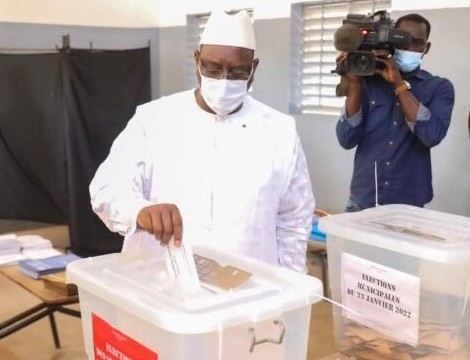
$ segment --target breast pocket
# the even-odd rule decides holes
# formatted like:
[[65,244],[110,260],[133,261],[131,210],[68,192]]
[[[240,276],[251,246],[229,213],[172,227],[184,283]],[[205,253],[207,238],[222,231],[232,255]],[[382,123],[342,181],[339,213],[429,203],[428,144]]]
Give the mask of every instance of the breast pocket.
[[385,127],[388,122],[392,119],[394,110],[395,102],[379,97],[369,100],[368,108],[365,119],[365,125],[364,129],[366,133],[376,132],[378,128]]

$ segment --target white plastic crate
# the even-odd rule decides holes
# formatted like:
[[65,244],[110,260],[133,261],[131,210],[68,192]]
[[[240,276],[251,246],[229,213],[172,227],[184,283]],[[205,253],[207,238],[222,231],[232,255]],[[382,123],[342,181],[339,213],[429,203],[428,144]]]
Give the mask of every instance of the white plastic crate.
[[324,217],[319,220],[319,228],[327,234],[328,260],[332,298],[347,308],[334,307],[335,333],[341,349],[351,355],[368,359],[440,359],[453,360],[470,359],[470,218],[406,205],[386,205],[354,213],[346,213]]
[[321,299],[322,283],[316,278],[259,262],[249,258],[225,253],[203,246],[193,246],[194,253],[215,260],[221,265],[230,265],[253,273],[252,277],[244,284],[235,290],[223,292],[204,291],[198,295],[187,298],[177,297],[166,291],[165,259],[141,254],[113,254],[78,260],[67,267],[68,278],[78,286],[86,351],[90,359],[109,359],[214,360],[235,360],[244,359],[255,360],[306,359],[309,333],[311,305]]

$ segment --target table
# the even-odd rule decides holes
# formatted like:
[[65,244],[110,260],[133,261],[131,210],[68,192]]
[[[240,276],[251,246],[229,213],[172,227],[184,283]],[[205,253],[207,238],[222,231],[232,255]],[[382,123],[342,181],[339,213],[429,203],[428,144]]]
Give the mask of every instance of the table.
[[39,299],[41,303],[14,316],[7,320],[0,323],[0,339],[5,337],[45,317],[49,317],[54,343],[56,348],[60,348],[60,342],[54,315],[56,311],[73,316],[80,317],[80,311],[65,307],[66,305],[77,304],[79,301],[78,295],[69,296],[58,293],[52,289],[46,288],[43,281],[33,279],[21,273],[18,267],[15,265],[6,267],[0,268],[0,273],[32,294]]

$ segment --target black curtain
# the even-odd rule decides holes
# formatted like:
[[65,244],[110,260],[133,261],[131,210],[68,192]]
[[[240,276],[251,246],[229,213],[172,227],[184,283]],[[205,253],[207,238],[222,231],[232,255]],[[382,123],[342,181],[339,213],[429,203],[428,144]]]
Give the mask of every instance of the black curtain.
[[136,106],[150,100],[150,71],[149,48],[132,50],[114,51],[64,50],[54,54],[20,55],[0,55],[0,162],[2,169],[0,176],[0,218],[34,220],[69,225],[72,251],[81,256],[90,256],[120,251],[123,237],[109,231],[91,210],[88,186],[98,166],[105,158],[114,139],[134,113]]
[[32,220],[61,224],[67,223],[66,163],[64,148],[65,140],[64,136],[65,122],[63,118],[63,106],[61,90],[61,78],[58,54],[10,55],[1,54],[0,60],[0,218]]
[[115,233],[111,233],[91,210],[88,187],[98,166],[106,158],[113,141],[134,113],[136,106],[150,100],[150,68],[148,48],[130,51],[112,51],[94,52],[79,50],[64,51],[61,58],[63,67],[64,90],[64,101],[67,112],[66,141],[66,149],[68,169],[69,221],[72,251],[83,256],[95,255],[119,251],[122,246],[122,237]]

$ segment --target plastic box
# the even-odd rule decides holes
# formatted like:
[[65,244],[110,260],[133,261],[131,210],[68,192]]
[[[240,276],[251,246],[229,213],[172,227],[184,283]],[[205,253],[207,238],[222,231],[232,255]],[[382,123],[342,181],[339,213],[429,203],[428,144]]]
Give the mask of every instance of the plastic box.
[[346,213],[324,217],[319,220],[319,226],[327,235],[327,248],[332,298],[343,306],[335,306],[333,311],[337,343],[344,352],[362,359],[388,359],[453,360],[470,359],[470,218],[404,205],[386,205],[354,213]]
[[67,267],[68,278],[78,286],[86,351],[90,359],[180,360],[245,359],[271,360],[284,359],[306,359],[309,333],[311,304],[321,299],[322,283],[316,278],[233,254],[228,254],[203,246],[193,246],[194,253],[217,261],[221,265],[231,265],[252,273],[252,278],[235,290],[216,292],[206,289],[198,295],[184,298],[172,295],[165,287],[165,259],[141,254],[113,254],[78,260]]

